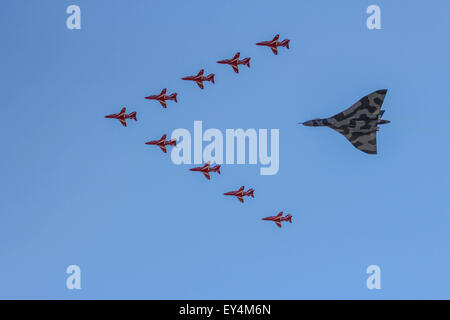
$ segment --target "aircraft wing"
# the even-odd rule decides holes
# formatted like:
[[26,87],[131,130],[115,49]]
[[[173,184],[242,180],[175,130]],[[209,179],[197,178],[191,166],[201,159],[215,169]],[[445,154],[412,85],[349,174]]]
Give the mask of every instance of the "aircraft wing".
[[353,145],[353,146],[362,151],[369,154],[376,154],[377,152],[376,129],[370,132],[365,132],[353,131],[350,129],[345,130],[347,131],[341,130],[335,130],[337,131],[345,136]]
[[242,203],[244,202],[243,197],[242,196],[238,196],[239,201]]
[[330,119],[333,125],[350,125],[350,121],[365,120],[371,118],[375,120],[380,115],[381,107],[383,103],[387,90],[378,90],[362,98],[357,102],[353,105],[344,111],[339,113],[332,117]]
[[381,109],[387,90],[378,90],[362,98],[348,109],[328,119],[330,127],[342,134],[358,149],[369,154],[376,154],[377,152],[376,136],[377,128],[377,122],[381,115]]
[[282,226],[280,221],[275,221],[276,224],[280,229]]
[[126,127],[127,126],[126,121],[125,119],[119,119],[119,120],[124,127]]
[[165,153],[167,153],[166,147],[164,145],[160,145],[161,150]]
[[163,108],[167,108],[165,100],[159,100],[159,101]]
[[271,47],[273,53],[276,55],[278,54],[277,47],[275,46],[273,47]]
[[209,172],[203,172],[203,173],[208,180],[210,180],[210,176]]
[[202,89],[204,89],[203,82],[201,81],[196,81],[197,85]]
[[235,73],[239,73],[239,71],[238,66],[232,65],[233,69],[235,72]]

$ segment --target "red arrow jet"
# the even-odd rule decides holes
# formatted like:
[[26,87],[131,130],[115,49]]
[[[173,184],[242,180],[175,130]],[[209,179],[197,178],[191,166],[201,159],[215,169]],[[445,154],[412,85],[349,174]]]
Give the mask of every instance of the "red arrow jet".
[[210,162],[208,161],[204,166],[200,167],[192,168],[188,170],[193,171],[198,171],[202,172],[207,179],[210,180],[210,172],[218,172],[216,173],[220,174],[220,165],[217,165],[212,167],[210,166]]
[[105,118],[109,118],[118,119],[121,123],[122,125],[126,127],[127,126],[126,121],[126,119],[133,119],[136,121],[137,121],[136,114],[136,112],[131,112],[130,114],[126,114],[126,107],[123,107],[120,112],[121,113],[113,114],[105,116]]
[[284,221],[290,221],[288,222],[292,223],[292,215],[288,214],[284,217],[282,216],[283,214],[283,212],[281,212],[276,216],[272,216],[264,218],[261,219],[263,220],[272,221],[276,223],[276,225],[280,228],[282,227],[281,222]]
[[204,69],[201,69],[199,73],[195,76],[188,76],[181,79],[184,80],[188,80],[195,81],[200,88],[204,90],[203,81],[210,81],[215,84],[214,77],[216,75],[212,74],[207,75],[209,76],[204,76]]
[[289,49],[289,44],[290,40],[286,39],[280,42],[278,41],[279,37],[279,34],[277,34],[273,39],[273,40],[256,43],[256,45],[265,46],[266,46],[270,47],[275,55],[277,55],[278,54],[277,47],[281,46],[286,48]]
[[161,92],[161,93],[157,95],[153,95],[145,97],[145,99],[154,100],[158,100],[161,104],[163,108],[167,108],[165,100],[172,100],[176,102],[177,104],[177,93],[173,93],[169,95],[166,95],[166,93],[167,89],[165,87]]
[[155,140],[147,142],[144,144],[151,145],[155,145],[159,146],[164,153],[167,153],[166,146],[169,145],[176,146],[176,139],[168,140],[166,140],[167,135],[165,133],[159,140]]
[[244,191],[245,186],[243,186],[238,190],[224,193],[224,195],[236,196],[242,204],[244,201],[243,197],[246,196],[252,196],[250,197],[254,198],[254,189],[250,189],[246,191]]
[[234,73],[239,73],[238,65],[248,65],[246,66],[250,67],[250,57],[240,60],[239,61],[240,53],[238,51],[232,59],[228,59],[217,61],[217,63],[222,64],[228,64],[234,68],[232,69],[236,72]]

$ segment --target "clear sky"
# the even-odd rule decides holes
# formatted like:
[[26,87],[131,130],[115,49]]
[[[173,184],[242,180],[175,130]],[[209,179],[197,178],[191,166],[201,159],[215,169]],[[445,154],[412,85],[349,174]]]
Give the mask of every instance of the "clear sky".
[[[81,299],[269,299],[338,298],[343,299],[450,298],[450,276],[449,189],[450,47],[448,39],[450,3],[446,1],[195,1],[67,1],[8,1],[3,1],[0,16],[1,59],[0,84],[2,117],[0,171],[0,298]],[[224,165],[220,176],[213,174],[210,182],[200,174],[187,171],[191,166],[173,164],[168,154],[144,143],[181,127],[193,131],[193,120],[202,120],[204,128],[270,128],[280,129],[280,171],[274,176],[260,176],[258,165]],[[355,149],[344,137],[330,129],[303,127],[296,122],[334,115],[376,89],[389,89],[383,106],[385,119],[393,121],[378,132],[378,155],[367,155]],[[277,57],[267,48],[255,46],[256,42],[270,39],[277,33],[291,40],[291,50],[281,48]],[[250,70],[244,65],[236,75],[229,66],[218,65],[215,61],[231,57],[238,51],[252,58]],[[179,78],[197,73],[202,68],[216,74],[216,85],[206,83],[204,90]],[[179,94],[179,103],[168,102],[168,109],[142,98],[166,88]],[[73,264],[81,266],[82,290],[66,290],[66,267]],[[138,122],[131,121],[126,129],[116,120],[104,119],[104,115],[118,112],[122,106],[138,113]],[[366,29],[366,8],[373,3],[381,7],[382,30]],[[81,30],[66,29],[66,8],[73,3],[81,7]],[[242,204],[236,199],[221,195],[242,185],[255,188],[255,197]],[[366,267],[377,264],[381,269],[381,290],[366,289]],[[273,223],[260,220],[282,210],[293,215],[293,222],[278,229]]]

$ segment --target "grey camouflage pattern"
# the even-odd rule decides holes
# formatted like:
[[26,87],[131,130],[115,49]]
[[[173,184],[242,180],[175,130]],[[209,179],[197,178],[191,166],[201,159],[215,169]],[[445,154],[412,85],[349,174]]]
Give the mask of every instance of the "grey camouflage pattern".
[[390,122],[386,120],[381,120],[384,110],[381,109],[387,90],[383,89],[374,92],[362,98],[349,108],[344,111],[339,113],[332,117],[325,119],[317,119],[305,122],[304,125],[309,126],[327,126],[335,130],[343,135],[358,149],[369,154],[377,154],[377,143],[376,134],[379,129],[378,125]]

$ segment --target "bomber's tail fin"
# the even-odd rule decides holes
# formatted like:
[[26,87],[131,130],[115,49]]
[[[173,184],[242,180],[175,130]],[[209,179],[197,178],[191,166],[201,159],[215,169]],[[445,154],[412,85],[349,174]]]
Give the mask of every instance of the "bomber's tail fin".
[[130,112],[130,118],[135,120],[136,122],[137,120],[137,116],[136,118],[137,113],[136,112],[132,112],[131,114]]
[[249,189],[247,192],[249,197],[250,195],[253,199],[254,197],[254,189]]
[[292,222],[292,215],[288,214],[287,217],[287,222],[288,220],[291,224]]
[[176,139],[172,139],[169,143],[169,145],[171,145],[176,146],[177,144],[176,145],[177,141]]

